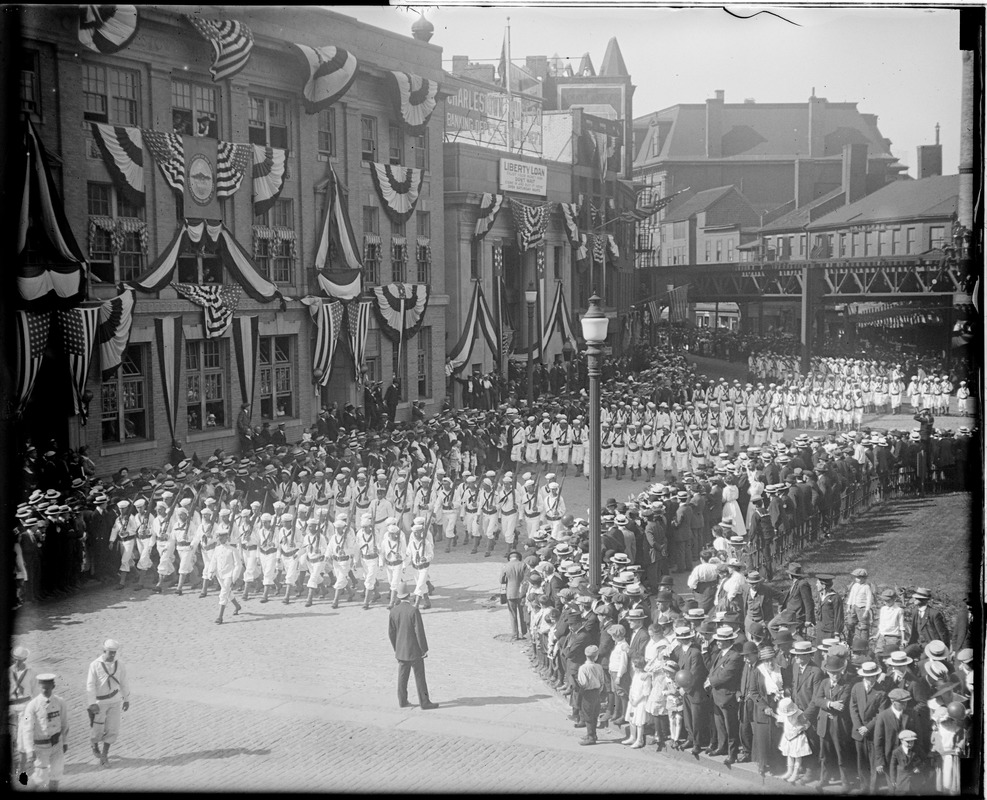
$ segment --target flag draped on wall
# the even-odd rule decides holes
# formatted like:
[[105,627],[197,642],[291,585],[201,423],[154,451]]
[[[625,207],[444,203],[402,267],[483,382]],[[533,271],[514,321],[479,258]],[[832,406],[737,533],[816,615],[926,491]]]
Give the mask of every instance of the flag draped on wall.
[[313,352],[313,375],[318,386],[326,386],[330,379],[336,348],[342,325],[343,303],[339,301],[327,301],[310,295],[301,301],[308,307],[316,328],[316,340]]
[[200,285],[184,283],[172,283],[172,285],[181,296],[204,309],[204,329],[206,338],[217,338],[222,336],[229,327],[238,308],[240,297],[240,289],[234,286]]
[[484,192],[482,195],[479,207],[479,213],[474,232],[474,240],[482,240],[489,231],[502,207],[505,199],[505,195]]
[[261,145],[252,145],[253,155],[252,169],[254,214],[259,215],[266,213],[272,206],[283,190],[287,174],[287,163],[288,151]]
[[348,340],[353,361],[355,380],[359,383],[362,378],[362,373],[365,362],[366,345],[371,309],[372,299],[362,299],[358,302],[346,304],[346,311],[348,330]]
[[317,48],[295,43],[294,47],[302,54],[308,66],[309,76],[302,90],[305,108],[308,114],[314,114],[330,106],[344,95],[355,81],[358,63],[356,58],[343,48],[328,46]]
[[474,291],[470,303],[463,332],[448,356],[448,365],[453,373],[458,372],[469,362],[473,352],[478,332],[482,334],[485,341],[492,354],[497,358],[497,332],[489,309],[484,298],[479,281],[474,284]]
[[318,283],[328,297],[341,300],[352,300],[358,298],[362,291],[362,271],[358,269],[329,272],[317,272]]
[[577,219],[578,220],[580,209],[578,205],[574,203],[560,203],[560,208],[563,218],[564,223],[563,227],[566,233],[569,244],[574,249],[580,247],[580,237]]
[[80,415],[82,424],[86,424],[88,413],[87,404],[82,400],[89,371],[93,352],[101,303],[56,311],[55,314],[62,340],[62,345],[68,359],[68,366],[72,382],[74,413]]
[[374,307],[383,333],[394,341],[406,341],[414,337],[423,323],[430,295],[430,286],[423,284],[392,283],[385,286],[375,287],[373,291],[377,301]]
[[320,271],[327,270],[330,243],[334,231],[341,247],[340,248],[343,261],[350,270],[358,270],[362,273],[363,265],[358,244],[344,204],[342,200],[338,179],[331,165],[328,164],[328,175],[326,185],[326,209],[322,225],[319,231],[316,245],[315,270]]
[[182,388],[183,336],[182,315],[166,317],[156,317],[154,321],[160,373],[167,421],[172,440],[176,440],[177,416],[183,393]]
[[103,302],[99,311],[98,339],[100,346],[100,363],[102,380],[107,381],[121,365],[123,353],[129,343],[133,320],[133,310],[135,302],[135,291],[128,288],[120,295]]
[[256,370],[259,336],[259,316],[237,317],[233,322],[232,330],[242,402],[250,402],[252,405],[256,378]]
[[229,197],[239,189],[244,175],[252,163],[253,153],[253,146],[248,144],[240,144],[218,141],[216,176],[216,195],[221,198]]
[[401,224],[407,221],[413,213],[420,194],[424,178],[424,170],[381,163],[371,162],[371,175],[373,183],[383,203],[385,212],[392,223]]
[[205,236],[215,244],[217,253],[224,267],[229,270],[250,297],[260,302],[270,302],[278,298],[283,304],[284,298],[274,284],[266,279],[258,272],[249,255],[221,223],[212,224],[203,222],[191,223],[186,221],[152,265],[138,278],[127,283],[140,292],[156,292],[169,283],[176,267],[179,254],[185,243],[199,244]]
[[647,302],[647,308],[650,324],[657,325],[660,319],[660,312],[657,300],[651,300]]
[[182,137],[176,134],[160,132],[142,127],[141,132],[143,141],[152,155],[167,183],[177,192],[184,193],[185,187],[185,171],[184,148]]
[[510,204],[514,220],[519,249],[523,252],[544,244],[549,215],[549,204],[541,204],[533,206],[511,199]]
[[241,23],[231,20],[205,20],[192,15],[183,15],[199,34],[211,44],[214,52],[214,61],[210,69],[214,82],[230,78],[245,67],[253,46],[253,36],[249,28]]
[[603,264],[607,245],[607,240],[605,236],[597,234],[592,234],[592,248],[593,262]]
[[688,284],[674,288],[669,294],[669,322],[686,321],[688,310]]
[[16,345],[17,415],[21,414],[26,406],[31,394],[44,357],[50,331],[51,314],[47,311],[40,312],[19,310],[16,313]]
[[438,83],[416,75],[393,70],[390,74],[394,80],[391,85],[396,109],[406,130],[415,135],[419,135],[425,129],[437,103]]
[[571,318],[565,298],[562,283],[558,281],[556,292],[550,312],[544,326],[540,341],[532,343],[534,360],[540,360],[547,349],[554,333],[559,330],[564,340],[568,340],[574,343],[577,341],[571,325]]
[[94,51],[104,54],[116,53],[127,46],[136,34],[138,23],[138,11],[134,5],[83,5],[79,8],[78,39],[81,44]]
[[[23,187],[19,211],[17,234],[17,282],[21,300],[33,304],[45,298],[56,301],[62,307],[80,302],[85,290],[83,275],[86,262],[69,225],[50,169],[48,155],[32,123],[28,120],[25,133],[26,160],[24,164]],[[42,263],[31,263],[27,256],[29,238],[46,240],[48,251]]]
[[611,261],[616,262],[619,258],[620,255],[618,246],[614,236],[609,233],[606,237],[606,245],[607,253],[611,260]]
[[134,127],[114,126],[95,123],[91,124],[94,139],[102,155],[114,184],[117,189],[130,204],[137,206],[143,206],[145,202],[143,139],[141,129]]

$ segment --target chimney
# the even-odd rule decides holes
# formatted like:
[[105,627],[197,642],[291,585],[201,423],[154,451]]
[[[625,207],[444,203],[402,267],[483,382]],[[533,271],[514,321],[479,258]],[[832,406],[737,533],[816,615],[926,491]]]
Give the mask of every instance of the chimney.
[[722,116],[724,100],[724,90],[715,90],[715,98],[706,99],[706,158],[719,158],[722,154]]
[[917,146],[916,178],[919,179],[942,175],[942,144]]
[[867,194],[867,158],[868,144],[849,144],[843,146],[843,162],[842,186],[845,197],[845,204],[849,205]]
[[825,119],[827,103],[826,98],[815,97],[815,91],[813,86],[813,95],[808,102],[808,157],[813,158],[822,158],[825,154]]
[[548,56],[526,56],[525,62],[527,70],[544,81],[548,76]]
[[452,58],[452,67],[451,72],[454,74],[461,74],[465,72],[468,64],[468,56],[454,55]]
[[796,157],[794,164],[794,189],[795,207],[800,208],[809,203],[814,199],[814,193],[813,170],[811,165]]

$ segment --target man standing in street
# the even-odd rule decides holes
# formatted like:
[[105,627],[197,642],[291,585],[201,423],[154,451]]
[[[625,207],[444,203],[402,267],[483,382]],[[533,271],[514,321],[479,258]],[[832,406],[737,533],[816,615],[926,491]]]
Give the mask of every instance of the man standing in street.
[[398,592],[398,603],[391,609],[389,617],[389,637],[399,664],[398,673],[398,692],[399,706],[403,708],[410,707],[407,690],[410,673],[414,672],[420,707],[424,710],[436,709],[439,704],[431,702],[429,698],[424,666],[424,660],[427,656],[428,646],[420,610],[409,602],[410,593],[407,587],[403,585]]
[[399,378],[395,375],[384,396],[389,425],[394,425],[398,405],[400,401],[401,391]]
[[507,608],[510,615],[512,634],[511,641],[515,641],[524,637],[527,633],[527,627],[524,615],[524,599],[521,593],[521,585],[528,573],[528,566],[522,561],[521,552],[512,549],[508,554],[508,562],[503,569],[501,577],[501,583],[506,594]]
[[[107,639],[103,646],[103,654],[90,664],[87,679],[87,695],[88,711],[91,722],[91,745],[93,753],[104,767],[109,767],[108,755],[110,747],[118,738],[120,725],[121,711],[129,710],[130,689],[125,667],[116,657],[119,645],[114,639]],[[102,742],[102,753],[98,748]]]
[[55,674],[46,673],[37,676],[41,692],[28,703],[21,718],[20,737],[24,750],[20,771],[25,773],[27,764],[34,763],[34,780],[38,788],[57,791],[64,769],[64,758],[67,751],[67,737],[69,730],[68,707],[61,697],[54,695]]
[[246,454],[250,452],[253,446],[250,419],[250,402],[245,402],[241,406],[236,425],[236,428],[240,443],[241,453]]
[[24,747],[19,737],[20,720],[27,705],[37,693],[38,687],[38,682],[33,670],[29,669],[26,662],[31,652],[26,647],[18,646],[13,651],[14,664],[9,668],[8,673],[9,701],[8,699],[9,733],[11,740],[11,765],[18,766],[18,755],[24,753]]

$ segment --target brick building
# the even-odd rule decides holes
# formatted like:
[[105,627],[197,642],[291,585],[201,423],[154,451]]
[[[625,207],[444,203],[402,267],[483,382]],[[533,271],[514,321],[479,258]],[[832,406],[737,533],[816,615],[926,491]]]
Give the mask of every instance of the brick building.
[[[287,177],[278,200],[263,216],[254,216],[249,168],[240,190],[222,204],[223,223],[287,300],[285,310],[242,296],[237,314],[259,316],[260,340],[252,423],[285,424],[289,442],[314,423],[320,401],[312,382],[314,324],[299,297],[320,294],[313,266],[316,237],[325,210],[327,163],[333,165],[365,263],[364,288],[396,280],[430,285],[431,297],[421,331],[404,346],[402,364],[395,364],[395,349],[371,317],[366,354],[369,377],[388,383],[396,370],[403,378],[404,396],[397,418],[408,418],[410,400],[423,399],[430,413],[443,402],[446,316],[442,198],[443,174],[441,101],[422,135],[409,137],[398,125],[387,82],[393,69],[441,82],[441,48],[372,27],[325,9],[299,9],[140,6],[137,36],[121,51],[108,56],[81,46],[76,34],[77,8],[37,7],[24,9],[21,75],[22,102],[53,158],[68,221],[90,259],[93,276],[92,300],[116,296],[116,285],[142,274],[176,233],[180,221],[175,195],[145,149],[143,168],[147,202],[142,208],[129,204],[114,185],[89,130],[92,121],[173,133],[196,122],[196,132],[225,141],[266,145],[287,150]],[[242,400],[229,331],[217,340],[204,338],[203,311],[167,286],[152,294],[138,293],[131,341],[117,376],[103,384],[95,357],[88,384],[94,397],[88,426],[68,417],[56,402],[61,378],[43,367],[25,422],[35,439],[60,438],[72,447],[87,444],[101,472],[166,462],[171,444],[154,339],[154,318],[181,314],[185,345],[179,382],[186,405],[178,409],[176,438],[203,457],[220,448],[237,451],[235,424]],[[340,100],[317,114],[305,113],[302,90],[309,73],[292,44],[345,47],[360,63],[353,83]],[[211,19],[234,19],[251,28],[254,44],[245,68],[228,80],[211,80],[212,48],[177,12],[181,11]],[[424,168],[424,183],[415,211],[402,230],[389,223],[371,179],[369,160]],[[183,252],[173,281],[232,283],[208,252]],[[320,400],[360,403],[352,363],[341,342],[332,377]],[[396,262],[389,244],[396,235],[431,247],[408,249],[425,257]],[[337,254],[330,253],[329,269],[341,268]],[[113,227],[123,232],[119,242],[109,241]]]

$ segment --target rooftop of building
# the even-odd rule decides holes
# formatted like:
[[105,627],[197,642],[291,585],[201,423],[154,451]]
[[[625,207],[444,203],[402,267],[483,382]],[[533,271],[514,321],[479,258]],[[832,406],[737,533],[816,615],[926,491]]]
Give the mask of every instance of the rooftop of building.
[[801,206],[794,209],[765,224],[759,231],[763,233],[778,231],[801,229],[811,221],[811,210],[831,201],[845,193],[844,187],[839,187]]
[[679,202],[673,201],[661,222],[668,223],[686,221],[696,214],[706,210],[735,189],[734,185],[729,185],[701,191],[688,195],[683,195]]
[[856,225],[903,219],[936,218],[947,218],[958,211],[959,175],[945,175],[910,181],[894,181],[856,201],[840,208],[808,224],[806,228],[811,230],[851,224]]
[[[805,103],[721,103],[721,158],[729,160],[810,157],[809,140],[809,109],[813,102],[822,119],[823,157],[839,157],[845,144],[867,143],[871,158],[896,159],[890,152],[890,142],[880,134],[875,115],[860,112],[855,102],[831,103],[822,98],[812,98]],[[706,159],[707,103],[692,103],[675,105],[635,119],[636,141],[635,167],[672,159]],[[655,136],[659,137],[658,152],[655,156],[652,141]]]

